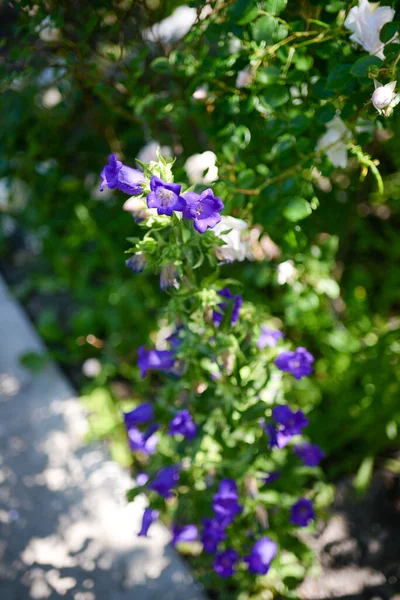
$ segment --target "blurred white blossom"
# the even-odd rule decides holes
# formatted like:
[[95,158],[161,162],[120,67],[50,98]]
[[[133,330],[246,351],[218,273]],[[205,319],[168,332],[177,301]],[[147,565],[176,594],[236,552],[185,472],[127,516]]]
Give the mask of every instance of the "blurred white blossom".
[[99,360],[95,358],[90,358],[86,360],[85,361],[82,366],[82,371],[85,376],[89,378],[93,378],[95,377],[100,373],[101,369],[101,364]]
[[128,198],[123,205],[123,210],[130,212],[134,218],[136,222],[140,222],[152,216],[157,216],[157,209],[148,208],[146,201],[142,198],[135,196],[131,196],[133,197]]
[[344,26],[354,32],[349,38],[358,43],[369,53],[378,57],[383,60],[385,57],[383,52],[385,44],[380,39],[380,33],[383,26],[387,23],[392,21],[395,14],[395,10],[388,6],[383,6],[379,7],[379,3],[371,3],[366,0],[359,0],[358,6],[351,8],[344,24]]
[[249,86],[252,82],[253,78],[253,72],[250,67],[247,68],[238,72],[236,82],[236,88],[241,88]]
[[58,105],[62,100],[62,95],[57,87],[53,86],[47,89],[43,94],[42,99],[42,103],[45,108],[52,108]]
[[151,162],[151,161],[158,162],[157,150],[159,147],[162,156],[167,157],[172,156],[172,149],[168,146],[160,146],[159,142],[150,140],[146,145],[142,147],[137,156],[138,160],[142,162],[147,164]]
[[292,260],[288,260],[283,262],[278,265],[278,283],[281,285],[287,284],[285,283],[292,284],[296,279],[298,274],[296,269]]
[[[244,261],[245,259],[252,260],[254,257],[251,248],[251,241],[248,229],[248,225],[245,221],[229,216],[222,216],[220,222],[213,229],[213,233],[227,244],[223,246],[216,246],[214,250],[218,259],[223,262]],[[230,229],[229,233],[222,234]]]
[[345,168],[347,165],[347,151],[346,142],[351,136],[350,131],[340,117],[336,116],[326,124],[327,132],[318,139],[316,147],[316,151],[324,151],[333,165],[337,167]]
[[207,98],[208,94],[208,87],[209,86],[205,85],[197,88],[196,89],[192,96],[195,100],[203,101]]
[[143,37],[146,41],[150,41],[154,42],[159,41],[166,43],[180,40],[187,34],[197,19],[197,12],[195,8],[192,8],[186,5],[178,7],[171,15],[143,32]]
[[215,154],[211,151],[206,151],[200,154],[194,154],[187,159],[184,166],[190,182],[192,184],[198,183],[203,184],[208,184],[218,180],[218,169],[215,163],[217,158]]
[[400,102],[400,94],[396,94],[395,91],[397,81],[393,81],[385,85],[382,85],[374,79],[375,88],[376,88],[372,95],[372,103],[379,113],[388,116],[393,112],[393,108]]

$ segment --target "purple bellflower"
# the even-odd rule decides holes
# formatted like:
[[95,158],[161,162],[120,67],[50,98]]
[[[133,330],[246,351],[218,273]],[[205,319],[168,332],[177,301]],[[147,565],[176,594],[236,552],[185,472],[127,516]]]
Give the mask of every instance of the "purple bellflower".
[[197,427],[193,420],[193,419],[188,410],[184,409],[184,410],[179,411],[177,415],[172,420],[170,424],[169,430],[169,434],[173,436],[177,434],[180,434],[184,436],[186,440],[191,441],[196,435],[197,431]]
[[267,475],[266,477],[262,478],[262,481],[266,484],[271,484],[278,480],[281,476],[281,472],[277,471],[276,472],[272,472]]
[[136,478],[136,482],[138,486],[143,486],[148,482],[149,478],[149,476],[145,473],[139,473]]
[[295,412],[291,410],[289,406],[285,405],[279,405],[273,409],[272,414],[274,421],[281,425],[282,431],[287,435],[294,436],[302,433],[303,428],[307,427],[309,421],[301,410]]
[[131,411],[123,415],[126,427],[128,428],[134,426],[146,423],[154,419],[154,411],[153,406],[149,403],[142,403],[135,408]]
[[145,433],[141,432],[137,427],[133,426],[129,427],[127,432],[128,434],[129,446],[132,451],[139,451],[150,456],[155,452],[158,442],[158,436],[154,434],[158,429],[159,426],[156,424],[152,424]]
[[232,548],[228,548],[223,552],[216,554],[214,564],[214,570],[220,577],[224,578],[228,578],[234,575],[239,557],[238,552]]
[[255,543],[249,556],[244,558],[244,561],[248,563],[248,567],[250,572],[257,574],[265,575],[268,571],[271,563],[277,553],[278,548],[276,543],[268,537],[263,537]]
[[291,521],[292,523],[301,527],[306,527],[310,521],[315,519],[315,513],[312,502],[309,499],[301,498],[292,506],[291,511]]
[[137,273],[141,273],[145,269],[147,261],[145,255],[142,253],[133,254],[130,258],[125,261],[125,264],[132,272]]
[[294,352],[290,351],[285,351],[278,356],[275,361],[276,366],[282,371],[291,373],[295,378],[299,380],[303,377],[308,376],[312,373],[313,369],[312,364],[315,359],[304,347],[298,347]]
[[147,537],[148,531],[150,527],[154,521],[158,520],[159,516],[159,511],[155,510],[150,507],[145,509],[143,515],[141,529],[137,535],[140,537]]
[[172,216],[173,211],[181,211],[185,208],[186,203],[182,196],[180,196],[181,188],[181,184],[169,183],[165,182],[157,176],[153,176],[150,182],[150,188],[151,190],[147,197],[147,204],[149,208],[156,208],[159,215],[163,215]]
[[263,326],[261,328],[261,334],[257,342],[259,349],[263,350],[266,346],[271,347],[275,347],[280,339],[284,338],[284,334],[280,331],[271,329]]
[[188,192],[182,196],[184,197],[186,203],[186,207],[183,211],[183,218],[194,221],[194,228],[201,234],[205,232],[207,228],[212,228],[221,221],[220,211],[225,207],[220,197],[214,197],[212,189],[207,189],[200,194],[200,195],[193,192]]
[[179,468],[176,466],[169,466],[161,469],[156,476],[149,486],[149,488],[156,491],[163,497],[167,499],[172,496],[171,489],[177,485],[179,481]]
[[117,160],[116,155],[112,154],[109,158],[109,164],[104,167],[100,175],[102,182],[100,188],[102,192],[107,185],[111,189],[117,188],[130,195],[139,195],[143,193],[143,188],[141,184],[145,182],[145,176],[138,170],[124,165],[121,161]]
[[216,515],[216,519],[224,525],[222,526],[227,526],[235,519],[236,515],[242,512],[242,506],[238,504],[238,495],[236,482],[231,479],[225,479],[220,482],[218,492],[213,497],[213,508]]
[[280,430],[272,423],[266,424],[262,422],[261,424],[266,434],[269,438],[269,447],[271,450],[275,448],[281,449],[285,447],[291,439],[292,435],[288,434],[284,431]]
[[318,445],[314,445],[307,442],[300,445],[294,447],[294,451],[297,456],[302,459],[303,463],[307,466],[313,467],[318,466],[321,461],[325,456],[325,454]]
[[203,529],[202,533],[201,540],[203,544],[204,551],[208,553],[212,553],[216,551],[219,543],[226,539],[226,534],[224,529],[221,524],[214,519],[203,519]]
[[138,351],[139,358],[137,363],[140,370],[142,379],[146,376],[148,371],[152,370],[171,371],[175,362],[175,358],[172,352],[168,350],[161,351],[152,349],[153,350],[146,350],[142,345]]
[[188,525],[181,526],[175,525],[173,528],[173,536],[171,542],[173,546],[180,542],[192,542],[198,539],[198,527],[192,524]]
[[[232,326],[238,321],[241,305],[242,307],[243,300],[242,296],[232,294],[228,288],[224,288],[218,292],[219,295],[233,302],[233,307],[231,317],[231,324]],[[213,311],[213,321],[216,327],[220,325],[222,321],[228,305],[227,303],[222,303],[217,305],[220,311]]]

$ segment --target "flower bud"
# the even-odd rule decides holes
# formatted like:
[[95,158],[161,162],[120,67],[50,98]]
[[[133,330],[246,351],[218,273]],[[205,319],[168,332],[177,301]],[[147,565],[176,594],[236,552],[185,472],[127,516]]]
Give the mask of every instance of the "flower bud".
[[144,269],[146,265],[146,258],[144,254],[142,253],[137,253],[130,257],[125,263],[128,268],[132,271],[136,273],[141,273]]

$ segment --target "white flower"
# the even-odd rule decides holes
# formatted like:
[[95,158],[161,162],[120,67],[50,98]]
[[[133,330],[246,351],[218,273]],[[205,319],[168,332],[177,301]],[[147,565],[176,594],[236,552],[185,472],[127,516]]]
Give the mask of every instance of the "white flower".
[[372,103],[379,113],[388,116],[393,112],[393,108],[400,102],[400,94],[395,94],[396,81],[393,81],[385,85],[381,85],[374,79],[375,88],[376,88],[372,95]]
[[182,5],[175,10],[171,15],[143,32],[143,37],[146,41],[150,41],[154,42],[159,41],[164,42],[171,42],[180,40],[187,34],[197,19],[197,12],[195,8],[192,8],[186,5]]
[[297,276],[297,271],[292,260],[288,260],[278,265],[278,282],[281,286],[287,283],[291,284],[296,280]]
[[238,72],[236,82],[236,88],[240,89],[241,88],[249,86],[252,82],[253,78],[253,73],[249,67],[248,68]]
[[161,148],[159,142],[150,140],[140,151],[137,156],[138,160],[142,162],[147,164],[153,161],[158,162],[157,150],[160,146],[160,152],[162,156],[167,157],[172,156],[172,149],[168,146],[162,146]]
[[330,122],[326,123],[327,131],[318,141],[316,147],[316,151],[324,151],[333,165],[337,167],[345,168],[347,165],[347,151],[346,142],[351,136],[350,132],[343,121],[337,115]]
[[[217,258],[222,262],[244,261],[245,259],[252,260],[254,257],[250,246],[251,240],[248,231],[248,225],[245,221],[229,216],[222,216],[220,222],[213,229],[214,234],[227,244],[223,246],[216,246],[214,249]],[[228,233],[222,235],[222,233],[231,229]]]
[[193,98],[197,100],[202,101],[206,100],[206,99],[208,95],[208,85],[197,87],[194,93],[192,95]]
[[152,216],[157,216],[157,209],[148,208],[147,204],[144,199],[136,196],[131,196],[133,197],[128,198],[123,205],[123,210],[130,212],[134,218],[136,222],[140,222],[147,219]]
[[216,166],[216,155],[211,151],[206,151],[201,154],[194,154],[187,159],[184,166],[191,184],[199,183],[204,184],[212,183],[218,179],[218,169]]
[[387,23],[392,21],[396,11],[388,6],[378,7],[380,3],[371,3],[366,0],[359,0],[359,4],[351,9],[344,23],[345,27],[354,32],[349,38],[359,44],[369,53],[378,57],[383,60],[385,57],[383,52],[385,44],[380,39],[380,33],[383,26]]
[[58,105],[62,101],[63,97],[58,88],[54,86],[47,89],[43,94],[42,99],[42,103],[44,107],[50,109]]

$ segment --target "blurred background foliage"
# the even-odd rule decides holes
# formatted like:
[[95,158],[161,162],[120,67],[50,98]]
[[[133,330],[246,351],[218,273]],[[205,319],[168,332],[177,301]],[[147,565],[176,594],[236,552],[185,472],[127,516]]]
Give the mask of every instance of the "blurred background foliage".
[[[130,464],[116,401],[130,402],[152,392],[148,382],[140,383],[136,363],[138,346],[156,338],[158,311],[164,302],[156,278],[132,275],[125,267],[126,239],[139,231],[132,217],[122,210],[123,193],[98,193],[99,174],[110,152],[116,152],[130,166],[146,144],[168,146],[177,158],[176,180],[187,180],[184,164],[189,156],[211,149],[217,155],[220,181],[212,186],[223,198],[229,214],[242,218],[261,229],[258,260],[222,267],[223,274],[243,281],[246,299],[268,308],[294,343],[305,346],[317,358],[316,375],[287,393],[311,418],[310,437],[326,451],[325,469],[332,479],[359,469],[366,485],[376,455],[382,462],[398,444],[400,376],[399,302],[400,112],[388,120],[379,118],[369,102],[372,84],[365,71],[351,76],[350,69],[364,53],[351,47],[348,34],[338,22],[349,6],[347,2],[310,0],[300,3],[281,0],[218,2],[166,0],[94,0],[86,3],[76,0],[21,1],[0,3],[0,63],[2,124],[0,130],[0,267],[19,299],[24,303],[54,356],[84,394],[89,411],[94,414],[92,435],[107,439],[117,460]],[[351,156],[345,169],[336,170],[325,156],[315,157],[315,143],[339,107],[356,144],[378,161],[385,192],[379,195],[375,179]],[[179,9],[179,26],[171,36],[152,27]],[[248,86],[237,86],[237,75],[250,64],[257,65]],[[41,368],[44,357],[26,356],[21,358],[30,368]],[[293,45],[285,44],[290,23]],[[303,27],[315,23],[314,37]]]

